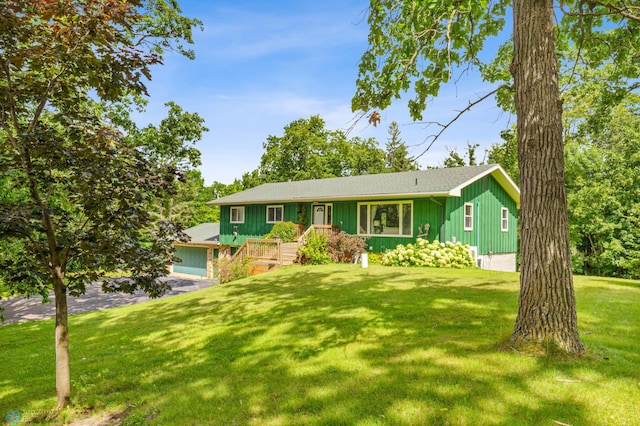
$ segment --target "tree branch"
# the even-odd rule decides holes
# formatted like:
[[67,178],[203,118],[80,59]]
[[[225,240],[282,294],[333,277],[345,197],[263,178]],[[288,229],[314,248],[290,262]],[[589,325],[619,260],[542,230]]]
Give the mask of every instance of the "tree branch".
[[[581,17],[584,16],[599,17],[615,15],[619,15],[627,19],[640,22],[640,6],[634,5],[629,5],[622,1],[622,7],[619,7],[612,3],[604,2],[591,1],[587,3],[592,10],[588,12],[582,10],[579,12],[570,12],[565,6],[564,2],[561,2],[559,6],[565,16],[577,16]],[[594,11],[595,6],[600,6],[608,9],[608,11]]]
[[429,122],[425,124],[435,124],[441,127],[440,131],[434,135],[429,136],[421,143],[416,146],[426,144],[429,138],[433,138],[427,148],[422,151],[421,153],[414,157],[414,159],[417,159],[424,155],[447,129],[464,114],[469,111],[475,106],[498,92],[499,90],[504,89],[512,89],[512,87],[508,85],[502,85],[481,97],[475,101],[469,102],[468,106],[461,110],[448,122],[444,124],[437,122]]
[[[14,129],[17,132],[19,128],[19,122],[16,111],[16,107],[15,100],[13,94],[13,86],[9,64],[7,59],[7,61],[2,61],[2,68],[6,76],[8,98],[9,108],[9,112]],[[10,142],[12,146],[19,154],[20,148],[18,144],[15,139],[15,133],[10,131],[10,128],[4,125],[6,131]]]

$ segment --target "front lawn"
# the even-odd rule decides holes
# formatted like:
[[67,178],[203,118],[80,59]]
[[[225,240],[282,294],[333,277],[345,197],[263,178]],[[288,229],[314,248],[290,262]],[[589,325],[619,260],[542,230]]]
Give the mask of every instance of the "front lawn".
[[73,394],[74,407],[53,419],[50,409],[55,406],[53,321],[0,326],[0,420],[8,410],[18,410],[24,418],[60,423],[91,416],[99,418],[111,415],[114,423],[189,425],[214,424],[294,425],[339,424],[352,425],[505,424],[633,425],[640,419],[640,281],[576,277],[579,327],[590,354],[583,358],[522,354],[506,345],[517,314],[518,274],[482,271],[384,267],[372,264],[367,270],[350,264],[288,268],[197,292],[143,304],[70,317]]

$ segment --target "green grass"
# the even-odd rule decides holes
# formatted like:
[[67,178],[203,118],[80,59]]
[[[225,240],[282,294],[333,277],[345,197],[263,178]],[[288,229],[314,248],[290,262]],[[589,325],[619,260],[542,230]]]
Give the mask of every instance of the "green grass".
[[517,311],[518,275],[494,272],[382,267],[372,264],[367,270],[352,265],[293,267],[197,292],[138,305],[70,317],[73,396],[74,408],[61,413],[54,421],[48,413],[55,404],[54,381],[53,321],[0,326],[0,420],[8,410],[20,410],[25,418],[61,423],[84,417],[112,415],[126,424],[167,424],[334,425],[514,424],[637,425],[640,417],[640,281],[576,277],[579,327],[590,354],[586,357],[532,356],[514,351],[504,344],[511,332]]
[[0,299],[3,298],[8,298],[10,295],[10,291],[6,286],[2,280],[0,278]]

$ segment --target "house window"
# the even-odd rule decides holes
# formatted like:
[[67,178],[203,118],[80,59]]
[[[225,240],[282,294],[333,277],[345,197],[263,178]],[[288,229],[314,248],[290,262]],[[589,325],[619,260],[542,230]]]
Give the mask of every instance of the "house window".
[[471,203],[465,203],[464,206],[464,230],[467,231],[472,231],[473,229],[473,204]]
[[501,207],[501,230],[504,232],[508,232],[509,228],[509,211],[508,209],[503,207],[502,209]]
[[403,201],[399,202],[377,203],[359,203],[358,210],[358,235],[387,236],[406,236],[411,237],[413,228],[412,219],[412,202],[408,201]]
[[244,206],[239,206],[237,207],[231,207],[230,210],[230,222],[233,223],[244,223]]
[[267,223],[271,223],[282,222],[283,220],[283,207],[282,205],[279,205],[275,206],[267,206],[267,216],[266,221]]

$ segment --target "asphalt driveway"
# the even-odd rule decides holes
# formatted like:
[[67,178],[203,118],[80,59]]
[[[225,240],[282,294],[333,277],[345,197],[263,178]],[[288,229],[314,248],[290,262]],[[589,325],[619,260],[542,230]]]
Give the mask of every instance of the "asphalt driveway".
[[[85,294],[79,297],[68,297],[68,314],[73,314],[141,303],[152,300],[144,292],[139,291],[131,295],[120,293],[102,293],[100,283],[87,285]],[[36,296],[30,298],[18,297],[0,301],[0,307],[5,309],[4,313],[5,321],[0,323],[0,325],[52,318],[55,316],[55,306],[53,292],[50,296],[51,303],[42,303],[42,297]],[[172,289],[162,297],[169,297],[217,285],[217,281],[204,279],[178,274],[173,274],[161,279],[169,282]]]

